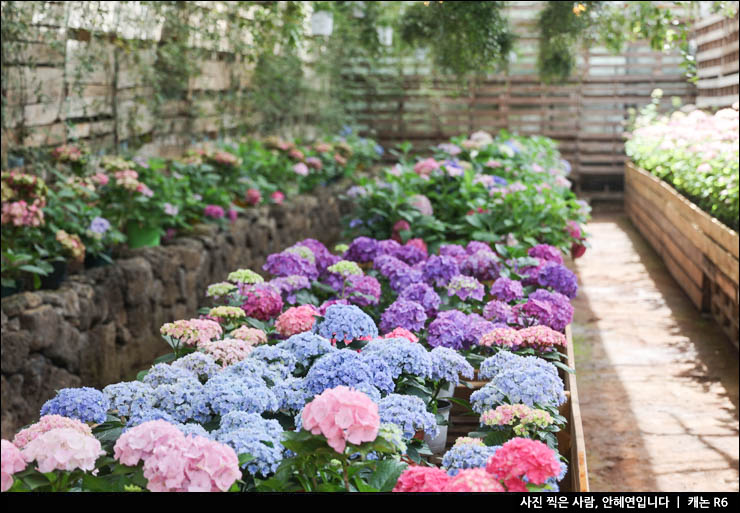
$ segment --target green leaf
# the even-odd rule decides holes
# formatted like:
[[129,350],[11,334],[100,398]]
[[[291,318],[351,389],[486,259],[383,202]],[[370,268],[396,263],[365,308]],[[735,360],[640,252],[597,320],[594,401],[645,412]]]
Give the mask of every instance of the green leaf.
[[379,462],[370,478],[368,479],[367,484],[381,492],[390,492],[394,487],[399,477],[408,465],[405,463],[391,459],[387,459]]

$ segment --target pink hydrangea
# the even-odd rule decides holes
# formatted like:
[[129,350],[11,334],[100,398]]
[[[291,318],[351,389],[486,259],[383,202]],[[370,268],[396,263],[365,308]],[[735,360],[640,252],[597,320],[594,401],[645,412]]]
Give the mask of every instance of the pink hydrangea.
[[556,453],[545,444],[539,441],[526,438],[516,437],[503,444],[489,460],[486,467],[487,471],[498,479],[503,480],[509,491],[520,491],[511,488],[518,488],[522,478],[526,476],[529,482],[533,484],[544,484],[548,478],[559,476],[560,466]]
[[461,469],[457,475],[453,477],[442,491],[447,492],[505,492],[506,490],[498,480],[497,480],[483,468]]
[[487,167],[495,168],[502,167],[502,166],[501,162],[492,159],[492,160],[487,161],[484,165]]
[[407,221],[403,220],[399,220],[393,225],[392,230],[392,234],[391,239],[397,242],[401,243],[402,241],[400,234],[401,230],[402,231],[410,230],[410,225]]
[[382,337],[385,338],[404,338],[412,342],[418,342],[418,337],[408,330],[404,328],[397,327]]
[[138,464],[140,460],[146,460],[153,452],[156,447],[166,444],[170,440],[174,440],[180,442],[184,439],[184,435],[177,427],[170,423],[163,420],[153,420],[141,424],[128,430],[119,437],[114,447],[114,457],[124,465],[133,466]]
[[294,159],[297,160],[303,160],[304,156],[303,152],[299,150],[294,148],[289,151],[289,156]]
[[293,171],[297,174],[301,176],[307,176],[309,173],[309,169],[308,167],[305,163],[301,162],[297,162],[293,167]]
[[284,200],[285,196],[281,191],[274,191],[270,196],[274,203],[278,204],[282,204]]
[[519,330],[519,334],[524,345],[541,351],[547,351],[552,350],[555,346],[566,347],[567,343],[566,337],[561,333],[554,330],[547,326],[541,325],[536,325]]
[[413,169],[415,173],[424,178],[428,178],[428,177],[432,172],[440,167],[440,163],[439,163],[433,158],[427,158],[416,163]]
[[23,200],[13,202],[2,202],[0,224],[11,224],[15,226],[40,226],[44,222],[43,203],[39,199],[30,204]]
[[316,316],[319,315],[318,310],[315,306],[308,304],[289,308],[278,317],[275,324],[276,331],[282,336],[287,337],[310,330],[314,325]]
[[257,345],[267,343],[267,336],[265,332],[259,329],[246,326],[241,326],[229,334],[230,337],[242,340],[248,342],[253,345]]
[[43,434],[54,429],[65,428],[74,429],[87,436],[92,436],[92,430],[88,425],[76,419],[54,414],[42,416],[38,422],[18,432],[13,439],[13,444],[20,449],[23,449],[27,444]]
[[495,328],[479,338],[478,345],[486,347],[501,347],[509,349],[516,349],[524,343],[520,332],[512,328]]
[[419,238],[414,238],[408,240],[405,245],[408,246],[412,246],[417,248],[423,252],[425,256],[428,255],[428,249],[426,244],[423,239]]
[[415,492],[442,492],[451,480],[450,476],[442,468],[434,467],[410,466],[400,475],[393,491],[402,493]]
[[306,405],[301,415],[303,428],[316,435],[321,434],[327,438],[327,444],[339,453],[343,453],[347,442],[356,445],[375,440],[377,436],[380,422],[377,404],[365,394],[345,386],[340,386],[323,392]]
[[270,286],[258,284],[243,291],[242,294],[245,298],[242,308],[248,317],[252,317],[263,321],[267,321],[279,315],[283,307],[283,301],[280,293]]
[[154,492],[206,492],[227,491],[236,480],[241,477],[237,455],[232,448],[218,442],[199,436],[189,436],[179,440],[172,439],[155,447],[152,453],[145,461],[143,468],[144,477],[148,480],[147,488]]
[[0,491],[5,492],[13,485],[13,474],[24,470],[26,466],[26,462],[20,450],[13,444],[13,443],[3,439],[0,443]]
[[409,199],[409,203],[418,210],[419,210],[421,214],[431,216],[433,215],[433,209],[432,205],[430,201],[426,196],[419,194],[413,196]]
[[308,157],[305,161],[307,165],[311,168],[318,170],[322,169],[323,165],[320,159],[316,157]]
[[262,198],[260,191],[253,188],[251,188],[246,191],[245,195],[245,199],[249,205],[256,205],[261,202]]
[[68,428],[57,428],[42,434],[28,443],[22,451],[24,459],[28,462],[36,461],[39,472],[45,473],[57,470],[71,471],[77,469],[91,471],[95,469],[95,463],[99,456],[105,454],[100,443],[96,438],[82,433],[76,429]]
[[160,333],[178,340],[179,342],[188,346],[202,345],[220,337],[224,333],[218,322],[206,319],[191,319],[189,320],[180,320],[164,324],[160,329]]
[[221,362],[222,366],[225,367],[238,362],[246,358],[252,351],[254,347],[252,343],[247,341],[234,338],[224,338],[226,339],[206,343],[199,346],[203,351],[213,357],[217,362]]

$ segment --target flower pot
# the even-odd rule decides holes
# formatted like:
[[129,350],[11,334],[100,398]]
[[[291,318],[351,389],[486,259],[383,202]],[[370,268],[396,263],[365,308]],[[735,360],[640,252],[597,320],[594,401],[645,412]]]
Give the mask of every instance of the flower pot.
[[52,290],[58,289],[67,276],[68,265],[66,261],[55,261],[51,263],[53,269],[50,274],[41,277],[41,289]]
[[453,383],[448,383],[446,387],[440,389],[440,390],[437,396],[438,399],[442,399],[449,398],[454,396],[455,386]]
[[149,226],[143,226],[137,223],[132,222],[127,224],[126,231],[128,246],[132,249],[159,246],[161,239],[161,231],[159,227]]
[[109,259],[111,255],[109,250],[102,254],[98,255],[94,255],[89,253],[86,253],[84,261],[84,265],[85,269],[90,269],[110,265],[110,262],[101,255],[106,255]]
[[[437,436],[433,438],[430,436],[425,434],[424,439],[428,445],[433,454],[437,455],[444,454],[447,441],[448,425],[438,425],[438,432]],[[444,417],[445,422],[449,422],[449,417],[452,405],[451,401],[439,400],[437,412]]]
[[11,295],[15,294],[21,291],[21,287],[18,285],[11,287],[2,286],[0,290],[0,297],[4,298]]

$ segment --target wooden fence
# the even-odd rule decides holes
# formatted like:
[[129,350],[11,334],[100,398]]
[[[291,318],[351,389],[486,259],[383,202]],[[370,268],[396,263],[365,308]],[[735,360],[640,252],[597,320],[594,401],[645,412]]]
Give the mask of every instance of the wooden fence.
[[696,102],[697,106],[704,108],[719,108],[729,106],[738,101],[739,83],[738,79],[739,61],[739,49],[738,44],[739,24],[737,15],[732,19],[725,18],[720,15],[712,15],[704,18],[694,26],[694,39],[697,49],[696,57],[697,61],[698,89]]

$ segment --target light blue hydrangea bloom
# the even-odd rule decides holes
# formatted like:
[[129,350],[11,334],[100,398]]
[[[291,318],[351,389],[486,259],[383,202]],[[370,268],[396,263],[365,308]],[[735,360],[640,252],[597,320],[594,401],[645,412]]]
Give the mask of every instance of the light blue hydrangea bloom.
[[426,406],[419,397],[406,395],[394,394],[390,394],[378,402],[380,421],[383,422],[396,424],[401,428],[406,439],[411,439],[419,429],[429,436],[434,437],[438,434],[438,430],[435,415],[427,411]]

